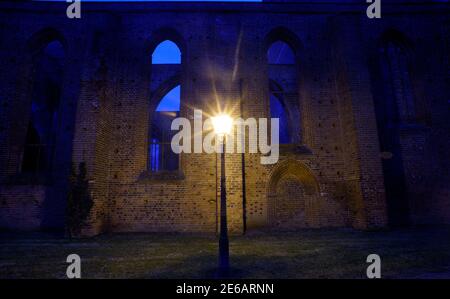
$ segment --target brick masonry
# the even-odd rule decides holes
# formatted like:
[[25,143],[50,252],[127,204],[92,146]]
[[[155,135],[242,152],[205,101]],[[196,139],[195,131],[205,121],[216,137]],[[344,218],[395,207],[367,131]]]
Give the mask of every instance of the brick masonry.
[[[411,224],[450,223],[449,172],[450,137],[448,75],[449,63],[448,16],[443,13],[445,4],[419,3],[407,6],[383,4],[383,17],[379,21],[366,18],[364,4],[336,3],[136,3],[116,4],[82,3],[82,20],[70,20],[65,17],[66,3],[0,3],[1,64],[0,69],[0,223],[1,228],[28,230],[63,227],[69,175],[73,163],[86,162],[91,194],[95,203],[84,234],[93,235],[106,231],[217,232],[220,164],[215,154],[181,154],[179,173],[172,175],[152,175],[147,170],[149,126],[152,114],[162,95],[177,84],[181,85],[181,115],[193,120],[193,109],[201,109],[206,113],[213,113],[218,100],[221,106],[234,107],[232,115],[245,118],[269,117],[269,78],[278,82],[287,92],[297,138],[294,143],[281,147],[280,161],[274,165],[260,165],[260,154],[226,154],[229,229],[234,233],[265,227],[280,229],[299,229],[307,227],[352,227],[362,229],[383,228],[389,223],[375,108],[374,79],[370,66],[384,33],[393,28],[411,39],[414,96],[429,111],[426,123],[402,129],[400,137]],[[50,180],[30,180],[21,174],[20,164],[30,111],[32,77],[32,51],[53,40],[58,40],[65,46],[65,61],[60,110],[63,116],[57,132],[56,155]],[[292,47],[297,59],[294,72],[270,68],[267,63],[267,48],[276,40],[283,40]],[[182,53],[182,65],[151,65],[151,55],[155,47],[168,38],[178,45]]]

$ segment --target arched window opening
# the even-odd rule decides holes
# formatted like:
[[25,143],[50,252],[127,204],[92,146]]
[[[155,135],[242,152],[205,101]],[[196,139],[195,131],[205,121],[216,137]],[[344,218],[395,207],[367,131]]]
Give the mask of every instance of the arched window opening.
[[47,44],[47,46],[37,53],[34,59],[32,97],[31,108],[22,161],[22,172],[40,173],[45,172],[50,170],[53,157],[54,148],[59,119],[59,107],[63,73],[64,51],[63,47],[59,41],[54,41]]
[[289,123],[289,117],[287,113],[285,108],[280,99],[280,94],[270,93],[270,112],[271,118],[279,118],[279,144],[286,144],[291,143],[291,137]]
[[294,49],[285,41],[271,37],[268,43],[267,55],[269,87],[269,101],[270,117],[279,119],[279,140],[280,144],[291,144],[300,142],[300,117],[298,72],[296,55]]
[[177,132],[171,130],[171,124],[174,119],[179,116],[180,106],[180,94],[181,90],[180,85],[178,85],[163,96],[152,115],[152,120],[150,129],[149,144],[149,150],[148,167],[151,172],[170,171],[174,171],[179,169],[179,155],[173,152],[171,148],[171,142],[173,135]]
[[401,46],[392,42],[388,42],[381,50],[383,54],[382,65],[383,76],[385,80],[386,84],[389,88],[387,92],[392,100],[390,102],[386,107],[386,112],[391,122],[413,122],[416,118],[416,109],[411,84],[410,73],[406,54]]
[[276,64],[274,65],[281,64],[295,64],[295,56],[293,51],[291,47],[286,43],[282,41],[275,41],[270,47],[267,53],[268,61],[269,64]]
[[164,40],[166,41],[161,42],[155,49],[152,55],[152,64],[181,64],[181,52],[177,45],[173,42],[169,40]]
[[390,31],[384,34],[378,51],[370,63],[372,82],[372,91],[374,98],[374,102],[380,150],[383,154],[382,166],[389,224],[394,227],[409,224],[409,204],[407,191],[401,129],[406,122],[417,122],[415,102],[412,90],[410,74],[409,51],[411,44],[400,32]]

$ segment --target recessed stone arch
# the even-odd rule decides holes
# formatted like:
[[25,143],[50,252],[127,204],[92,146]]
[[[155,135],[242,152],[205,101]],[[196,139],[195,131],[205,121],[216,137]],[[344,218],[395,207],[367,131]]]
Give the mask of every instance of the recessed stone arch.
[[286,229],[292,229],[308,227],[314,225],[314,212],[311,207],[317,206],[314,204],[320,193],[320,189],[318,181],[312,171],[303,163],[297,160],[289,159],[281,163],[272,170],[269,177],[269,182],[267,188],[267,222],[270,227]]
[[305,191],[309,194],[316,194],[320,192],[320,187],[318,181],[316,177],[312,171],[307,165],[302,162],[293,159],[289,159],[279,163],[271,172],[269,176],[268,193],[273,192],[275,189],[277,183],[284,175],[289,174],[295,176],[305,187]]

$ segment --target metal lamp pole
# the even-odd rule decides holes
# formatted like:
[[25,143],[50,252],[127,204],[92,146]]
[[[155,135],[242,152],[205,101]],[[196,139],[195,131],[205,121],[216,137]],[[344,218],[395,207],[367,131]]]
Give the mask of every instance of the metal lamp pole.
[[219,275],[223,277],[229,275],[229,245],[227,223],[227,216],[226,193],[225,166],[225,135],[221,135],[222,142],[221,163],[221,176],[220,183],[221,181],[220,198],[221,202],[220,209],[220,226],[219,249]]

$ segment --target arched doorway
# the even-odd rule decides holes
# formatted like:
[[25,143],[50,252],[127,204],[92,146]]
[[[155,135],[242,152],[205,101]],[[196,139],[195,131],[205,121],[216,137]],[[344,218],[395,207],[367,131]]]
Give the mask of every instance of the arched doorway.
[[319,186],[315,177],[310,169],[304,164],[295,160],[288,160],[276,167],[272,172],[268,187],[268,204],[267,223],[270,227],[282,229],[293,229],[310,227],[313,223],[313,218],[315,214],[315,200],[319,193]]

